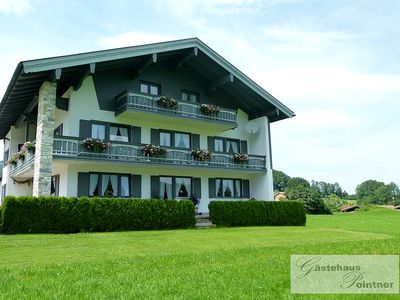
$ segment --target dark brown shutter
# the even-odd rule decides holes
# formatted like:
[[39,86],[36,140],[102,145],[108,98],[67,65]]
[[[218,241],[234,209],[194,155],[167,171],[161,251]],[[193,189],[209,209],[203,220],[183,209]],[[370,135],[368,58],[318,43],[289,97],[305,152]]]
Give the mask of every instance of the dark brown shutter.
[[209,137],[207,138],[208,142],[208,150],[210,151],[214,151],[214,137]]
[[214,178],[209,178],[209,198],[215,198],[216,196],[216,182]]
[[82,138],[86,138],[91,137],[91,122],[87,120],[80,120],[79,133],[79,137]]
[[[242,192],[243,198],[250,198],[250,184],[249,180],[243,180],[242,183],[243,187],[243,191]],[[261,200],[263,200],[262,198]]]
[[191,137],[191,148],[194,149],[200,149],[200,135],[198,134],[192,134]]
[[80,197],[85,196],[89,196],[89,194],[90,178],[89,173],[85,173],[79,172],[78,175],[78,185],[77,196]]
[[159,176],[151,176],[151,197],[152,199],[156,199],[160,198],[159,186],[160,182]]
[[243,153],[248,153],[247,141],[243,140],[241,140],[240,143],[240,152]]
[[201,178],[194,178],[192,179],[193,183],[193,196],[197,198],[198,199],[202,198],[201,197]]
[[131,126],[131,143],[135,144],[136,145],[140,145],[141,143],[141,127]]
[[131,197],[134,198],[141,198],[141,175],[132,175],[131,178]]
[[151,129],[151,144],[158,145],[160,144],[160,137],[159,130],[157,129]]

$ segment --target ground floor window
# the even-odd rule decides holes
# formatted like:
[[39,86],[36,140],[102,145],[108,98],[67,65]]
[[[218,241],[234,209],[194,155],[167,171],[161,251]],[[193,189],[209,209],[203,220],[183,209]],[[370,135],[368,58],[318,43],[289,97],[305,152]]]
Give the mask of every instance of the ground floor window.
[[94,173],[90,173],[89,180],[89,196],[108,197],[130,197],[130,175],[120,174]]
[[192,179],[188,177],[169,177],[161,176],[160,179],[159,191],[160,195],[160,199],[181,199],[190,198],[192,191]]
[[51,177],[51,195],[54,196],[59,196],[59,175],[56,175]]
[[218,197],[225,198],[223,197],[230,198],[238,198],[242,197],[242,180],[238,179],[225,179],[219,178],[215,180],[217,196]]

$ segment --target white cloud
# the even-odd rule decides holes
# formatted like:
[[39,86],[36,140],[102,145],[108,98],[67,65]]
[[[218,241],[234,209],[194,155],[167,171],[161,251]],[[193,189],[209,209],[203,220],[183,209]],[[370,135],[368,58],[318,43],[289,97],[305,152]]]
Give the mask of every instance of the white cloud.
[[98,40],[98,44],[103,47],[108,48],[131,46],[152,43],[167,41],[177,39],[171,35],[167,35],[154,33],[150,33],[135,31],[130,32],[126,32],[111,36],[102,37]]
[[0,12],[12,14],[17,14],[15,15],[21,16],[33,10],[34,8],[32,4],[37,1],[27,0],[0,0]]

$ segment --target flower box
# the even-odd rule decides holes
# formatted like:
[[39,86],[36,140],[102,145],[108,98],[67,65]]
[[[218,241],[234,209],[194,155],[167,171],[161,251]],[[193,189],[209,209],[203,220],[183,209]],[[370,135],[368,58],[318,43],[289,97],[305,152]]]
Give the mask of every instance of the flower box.
[[167,153],[167,149],[165,147],[148,144],[143,147],[142,151],[145,156],[152,157],[163,157]]
[[199,150],[192,150],[192,152],[191,153],[195,160],[200,161],[209,161],[211,158],[211,153],[207,150],[201,149],[197,149]]
[[235,153],[234,156],[233,161],[234,159],[234,163],[239,164],[243,164],[248,162],[249,161],[249,157],[248,154],[242,153]]
[[214,116],[220,111],[220,107],[217,106],[212,104],[202,104],[201,106],[200,104],[199,110],[205,115],[210,116]]
[[89,138],[85,138],[82,142],[82,144],[86,150],[91,151],[89,152],[103,153],[109,147],[109,143],[106,142],[102,140],[100,140]]
[[162,96],[157,99],[157,105],[163,108],[170,109],[176,109],[178,105],[178,102],[174,99],[170,97],[164,96]]

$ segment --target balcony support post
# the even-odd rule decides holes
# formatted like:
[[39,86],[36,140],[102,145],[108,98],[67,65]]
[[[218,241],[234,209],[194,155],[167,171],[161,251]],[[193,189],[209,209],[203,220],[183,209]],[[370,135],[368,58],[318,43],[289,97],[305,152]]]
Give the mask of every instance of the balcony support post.
[[53,153],[53,143],[55,120],[56,96],[57,82],[44,81],[39,91],[37,120],[36,143],[33,184],[33,196],[49,196],[51,192],[51,177]]

